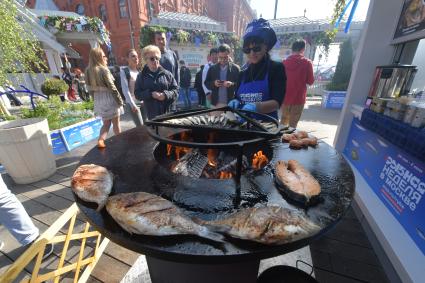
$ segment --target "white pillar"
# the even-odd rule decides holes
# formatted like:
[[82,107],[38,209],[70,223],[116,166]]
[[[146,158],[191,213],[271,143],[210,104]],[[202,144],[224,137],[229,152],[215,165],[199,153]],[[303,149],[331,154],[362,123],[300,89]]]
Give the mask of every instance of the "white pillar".
[[50,72],[54,75],[58,75],[60,74],[61,62],[59,57],[58,52],[50,49],[46,49],[45,52],[48,63],[50,70]]
[[347,95],[346,99],[339,123],[338,128],[334,142],[334,146],[338,151],[342,151],[345,146],[353,116],[350,111],[353,104],[357,104],[364,105],[367,96],[371,85],[376,66],[390,64],[392,60],[395,48],[391,44],[398,21],[403,2],[398,0],[371,0],[369,8],[353,66],[353,69],[349,86],[347,90]]

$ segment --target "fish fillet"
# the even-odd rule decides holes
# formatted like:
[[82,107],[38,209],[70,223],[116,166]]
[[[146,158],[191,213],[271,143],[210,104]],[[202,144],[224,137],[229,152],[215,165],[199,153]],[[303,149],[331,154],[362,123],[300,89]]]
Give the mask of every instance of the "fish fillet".
[[204,222],[211,230],[224,233],[233,237],[257,242],[265,244],[281,244],[290,242],[310,236],[320,230],[320,227],[302,215],[297,212],[275,206],[270,207],[248,208],[235,213],[224,219],[212,221]]
[[320,184],[318,182],[304,167],[295,160],[290,160],[286,163],[283,161],[278,161],[276,165],[275,170],[276,177],[278,184],[282,185],[293,193],[302,197],[306,199],[307,203],[311,198],[320,194],[321,190]]
[[98,204],[97,210],[99,211],[103,208],[106,203],[108,197],[111,192],[113,184],[113,176],[111,172],[104,167],[98,165],[92,164],[86,164],[78,167],[74,173],[71,182],[71,188],[82,200],[90,202],[94,202]]
[[106,207],[108,212],[123,229],[130,233],[146,235],[161,236],[184,234],[192,234],[215,241],[222,242],[224,237],[219,234],[212,232],[207,228],[196,223],[190,218],[182,213],[178,208],[169,201],[161,197],[152,194],[140,192],[134,193],[127,193],[115,195],[109,198]]

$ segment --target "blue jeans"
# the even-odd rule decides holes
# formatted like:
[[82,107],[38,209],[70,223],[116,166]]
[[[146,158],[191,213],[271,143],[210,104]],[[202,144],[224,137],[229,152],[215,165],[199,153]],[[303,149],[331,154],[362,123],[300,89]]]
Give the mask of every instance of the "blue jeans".
[[189,108],[191,107],[190,94],[190,88],[185,88],[181,87],[180,90],[180,94],[183,95],[184,102],[185,106],[185,108]]
[[17,240],[23,246],[28,244],[35,240],[39,236],[39,232],[38,228],[34,225],[31,219],[23,206],[16,197],[7,187],[0,174],[0,223],[6,227],[9,231]]

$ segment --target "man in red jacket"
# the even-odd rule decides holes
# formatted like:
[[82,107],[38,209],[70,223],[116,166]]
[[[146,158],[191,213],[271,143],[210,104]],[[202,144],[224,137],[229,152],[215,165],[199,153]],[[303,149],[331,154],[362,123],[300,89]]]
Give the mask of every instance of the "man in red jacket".
[[304,57],[305,45],[305,40],[298,40],[292,44],[292,53],[288,58],[283,61],[287,78],[286,87],[286,92],[282,108],[282,114],[281,123],[296,128],[298,122],[301,116],[306,101],[307,85],[311,85],[314,83],[313,66],[311,61]]

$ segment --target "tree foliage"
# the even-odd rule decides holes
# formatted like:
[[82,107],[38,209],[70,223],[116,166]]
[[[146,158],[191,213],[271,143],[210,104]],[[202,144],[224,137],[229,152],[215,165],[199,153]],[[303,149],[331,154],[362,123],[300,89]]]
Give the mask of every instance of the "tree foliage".
[[7,76],[8,73],[13,73],[32,72],[35,70],[41,70],[45,69],[45,64],[43,59],[40,44],[31,32],[31,27],[18,13],[18,5],[15,0],[1,0],[0,5],[0,86],[2,86],[9,83]]
[[347,39],[342,45],[340,51],[336,68],[334,76],[331,83],[328,86],[328,90],[343,90],[343,91],[347,90],[351,75],[353,62],[353,50],[352,46],[351,39]]

